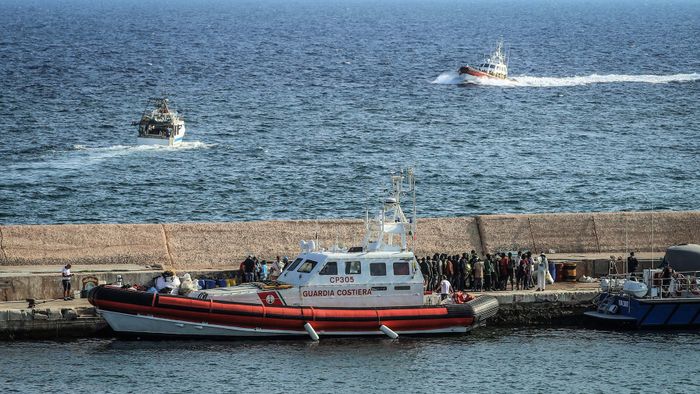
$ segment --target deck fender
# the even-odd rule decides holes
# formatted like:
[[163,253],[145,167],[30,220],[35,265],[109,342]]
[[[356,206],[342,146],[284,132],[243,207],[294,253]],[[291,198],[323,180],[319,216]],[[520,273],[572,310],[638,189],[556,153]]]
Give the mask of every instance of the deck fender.
[[304,323],[304,327],[310,337],[313,341],[319,341],[319,336],[312,326],[309,322]]
[[392,339],[396,339],[400,336],[399,335],[388,327],[384,325],[380,325],[379,329],[390,338]]
[[498,300],[494,297],[490,296],[480,296],[464,304],[467,308],[467,310],[474,318],[475,322],[482,322],[497,314],[499,308],[499,304]]

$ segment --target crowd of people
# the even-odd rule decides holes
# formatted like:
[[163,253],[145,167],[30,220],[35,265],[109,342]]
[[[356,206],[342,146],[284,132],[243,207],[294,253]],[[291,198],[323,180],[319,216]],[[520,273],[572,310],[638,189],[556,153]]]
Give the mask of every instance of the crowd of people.
[[279,258],[281,257],[277,255],[275,261],[269,262],[265,260],[259,260],[256,256],[248,255],[246,259],[241,263],[239,269],[240,279],[239,283],[254,282],[270,280],[276,280],[284,269],[288,262],[288,257]]
[[510,290],[518,290],[535,289],[541,291],[545,290],[548,261],[544,252],[534,258],[531,252],[505,252],[478,256],[474,249],[470,252],[459,255],[436,254],[420,258],[419,263],[424,279],[424,289],[430,291],[441,291],[447,286],[443,281],[448,281],[453,291],[506,291],[510,284]]

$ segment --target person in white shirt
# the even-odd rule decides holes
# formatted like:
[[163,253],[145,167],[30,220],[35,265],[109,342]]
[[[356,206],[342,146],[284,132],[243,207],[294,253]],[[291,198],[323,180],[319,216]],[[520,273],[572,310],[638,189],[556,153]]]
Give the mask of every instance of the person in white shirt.
[[452,291],[452,286],[445,275],[442,276],[442,280],[440,283],[440,290],[441,300],[445,300]]
[[277,256],[275,261],[272,264],[270,268],[269,275],[270,280],[274,280],[273,281],[277,279],[281,273],[282,269],[282,263],[280,259],[280,256]]
[[72,300],[74,298],[70,295],[71,289],[71,278],[73,275],[70,270],[72,266],[68,263],[62,270],[62,275],[63,297],[64,301]]

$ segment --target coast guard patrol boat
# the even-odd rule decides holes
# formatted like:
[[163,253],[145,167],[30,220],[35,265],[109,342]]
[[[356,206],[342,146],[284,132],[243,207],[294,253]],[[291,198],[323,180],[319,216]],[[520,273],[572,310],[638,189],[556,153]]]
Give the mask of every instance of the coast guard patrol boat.
[[460,68],[458,73],[461,75],[467,74],[479,78],[489,78],[502,79],[504,80],[508,78],[508,71],[507,58],[503,51],[503,42],[502,40],[497,43],[497,46],[490,56],[487,56],[485,60],[477,66],[473,67],[467,65]]
[[166,98],[150,98],[147,107],[144,111],[140,120],[131,124],[139,126],[138,131],[137,143],[141,145],[156,145],[175,146],[181,144],[185,133],[185,127],[183,117],[169,108],[169,100]]
[[[93,289],[88,298],[112,328],[119,333],[166,336],[290,336],[307,335],[316,340],[323,335],[386,335],[392,338],[407,334],[464,333],[481,324],[498,311],[498,301],[491,296],[449,298],[443,302],[438,295],[424,294],[424,281],[412,249],[408,247],[416,230],[415,203],[415,184],[412,169],[392,177],[392,191],[373,220],[366,219],[366,234],[361,246],[342,249],[336,246],[329,250],[321,249],[315,241],[300,242],[302,253],[286,267],[277,281],[249,283],[238,286],[194,291],[186,296],[156,294],[103,286]],[[401,196],[412,193],[414,204],[413,217],[409,220],[401,209]]]

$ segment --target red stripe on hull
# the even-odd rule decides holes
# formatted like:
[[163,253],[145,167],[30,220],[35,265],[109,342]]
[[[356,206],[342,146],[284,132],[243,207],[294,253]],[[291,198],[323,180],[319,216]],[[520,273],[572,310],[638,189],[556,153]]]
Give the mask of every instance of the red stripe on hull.
[[434,330],[457,326],[470,327],[474,322],[474,317],[467,313],[449,313],[445,306],[429,306],[382,308],[344,308],[340,309],[305,307],[268,307],[257,305],[206,300],[175,296],[157,296],[152,304],[133,302],[118,300],[121,291],[116,292],[110,289],[102,298],[99,294],[90,297],[90,302],[100,309],[131,314],[151,315],[155,317],[198,323],[207,323],[235,327],[302,331],[306,322],[310,322],[317,331],[334,332],[373,331],[383,324],[400,331],[411,331]]

